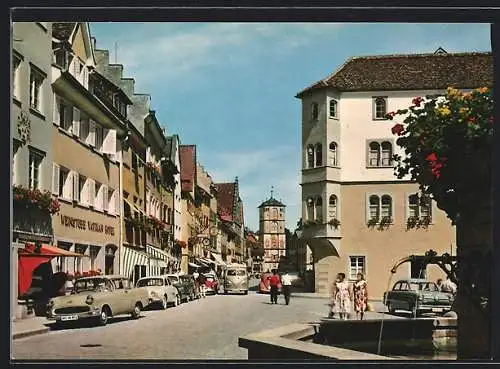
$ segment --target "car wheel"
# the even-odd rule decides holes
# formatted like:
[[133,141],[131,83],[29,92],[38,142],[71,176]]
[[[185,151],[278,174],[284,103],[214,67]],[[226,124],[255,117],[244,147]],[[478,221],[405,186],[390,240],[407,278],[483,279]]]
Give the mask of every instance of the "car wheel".
[[248,291],[244,291],[244,295],[248,295]]
[[133,319],[138,319],[140,317],[141,313],[141,305],[138,303],[137,302],[131,314],[131,315]]
[[227,295],[228,293],[228,291],[226,290],[224,290],[224,294]]
[[193,290],[190,294],[189,299],[189,301],[194,301],[195,297]]
[[103,307],[101,310],[99,317],[99,325],[104,326],[108,323],[109,315],[109,311],[107,307]]
[[387,303],[387,308],[389,313],[393,314],[395,313],[395,309],[392,307],[391,303]]
[[168,305],[167,297],[165,296],[163,296],[162,301],[162,308],[163,310],[167,309]]
[[177,307],[180,303],[180,296],[178,295],[176,295],[174,302],[174,307]]

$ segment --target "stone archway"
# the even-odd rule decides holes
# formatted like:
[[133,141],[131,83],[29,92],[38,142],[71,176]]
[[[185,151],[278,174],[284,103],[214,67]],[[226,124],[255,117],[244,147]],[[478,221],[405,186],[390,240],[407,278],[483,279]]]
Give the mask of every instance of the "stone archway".
[[105,256],[104,271],[103,271],[105,275],[110,275],[115,274],[115,260],[117,248],[118,247],[112,244],[109,244],[105,246]]

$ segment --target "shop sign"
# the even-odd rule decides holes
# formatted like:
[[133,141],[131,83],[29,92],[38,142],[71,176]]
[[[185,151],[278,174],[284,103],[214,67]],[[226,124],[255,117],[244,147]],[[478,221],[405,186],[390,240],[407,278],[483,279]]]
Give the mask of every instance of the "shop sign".
[[115,232],[114,227],[101,224],[96,222],[88,221],[82,219],[71,217],[61,214],[60,217],[61,224],[66,227],[69,227],[82,230],[87,230],[98,233],[104,233],[107,235],[115,236]]

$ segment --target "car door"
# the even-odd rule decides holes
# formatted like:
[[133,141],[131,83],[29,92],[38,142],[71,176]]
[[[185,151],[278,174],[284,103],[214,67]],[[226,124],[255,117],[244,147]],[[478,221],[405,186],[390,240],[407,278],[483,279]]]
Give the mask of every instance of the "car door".
[[394,284],[392,290],[388,291],[386,299],[386,305],[389,304],[394,308],[398,308],[399,305],[398,300],[398,296],[401,286],[402,282],[398,281],[398,282]]

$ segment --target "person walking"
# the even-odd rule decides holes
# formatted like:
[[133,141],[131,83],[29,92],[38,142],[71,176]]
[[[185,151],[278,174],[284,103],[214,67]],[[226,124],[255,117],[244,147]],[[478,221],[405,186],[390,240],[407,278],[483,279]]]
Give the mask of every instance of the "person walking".
[[201,272],[198,277],[198,282],[200,290],[200,296],[203,298],[207,297],[206,296],[206,288],[205,284],[206,278]]
[[352,296],[351,291],[349,287],[348,281],[345,280],[345,273],[339,273],[336,280],[333,293],[334,307],[335,307],[334,312],[337,312],[341,320],[347,320],[351,309],[351,304]]
[[361,272],[357,274],[357,279],[353,286],[354,304],[354,309],[356,313],[356,317],[363,321],[364,313],[367,309],[368,299],[368,293],[367,284],[364,276]]
[[277,275],[277,270],[273,270],[273,274],[270,278],[270,291],[271,303],[273,304],[277,304],[278,298],[278,287],[280,283],[280,278],[278,274]]
[[287,305],[289,305],[291,294],[291,278],[289,274],[286,273],[281,276],[282,291],[285,299],[286,306]]

